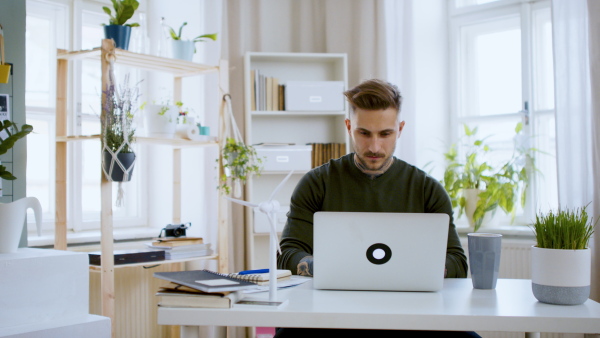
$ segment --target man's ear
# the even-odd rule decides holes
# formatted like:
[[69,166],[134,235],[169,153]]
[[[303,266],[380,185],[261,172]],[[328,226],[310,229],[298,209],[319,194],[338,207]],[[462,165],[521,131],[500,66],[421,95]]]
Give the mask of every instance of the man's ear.
[[345,122],[346,128],[349,134],[351,134],[351,120],[349,119],[345,119]]
[[401,121],[399,124],[398,134],[397,138],[399,138],[402,132],[405,125],[405,121]]

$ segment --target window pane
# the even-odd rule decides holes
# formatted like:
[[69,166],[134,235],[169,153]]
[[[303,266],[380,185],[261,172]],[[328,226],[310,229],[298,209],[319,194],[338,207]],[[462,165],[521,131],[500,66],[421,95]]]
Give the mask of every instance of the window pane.
[[27,15],[26,22],[26,63],[27,67],[26,76],[26,106],[50,107],[54,106],[55,99],[51,90],[50,83],[51,72],[54,68],[51,62],[55,60],[50,57],[51,51],[55,51],[54,40],[54,31],[50,19],[46,18]]
[[536,192],[537,199],[536,201],[537,211],[546,212],[551,209],[556,210],[558,206],[557,176],[556,155],[555,118],[553,112],[536,117],[535,147],[539,150],[536,157],[536,167],[541,171],[537,177]]
[[494,2],[500,0],[456,0],[456,7],[458,8],[470,6],[477,5]]
[[519,17],[515,17],[462,27],[461,31],[462,47],[460,63],[463,70],[462,86],[460,95],[462,104],[461,116],[476,116],[514,113],[520,111],[522,106],[521,34]]
[[533,12],[533,42],[534,46],[533,51],[534,94],[535,110],[543,110],[554,109],[554,77],[553,64],[551,12],[549,8],[541,10],[537,10]]
[[55,151],[54,142],[49,142],[49,140],[54,140],[54,120],[47,114],[36,114],[35,112],[27,111],[27,123],[33,126],[35,131],[27,136],[27,179],[26,192],[27,196],[35,196],[40,202],[44,214],[43,219],[49,221],[54,219],[54,185],[49,183],[55,181],[54,172],[55,172],[54,159]]

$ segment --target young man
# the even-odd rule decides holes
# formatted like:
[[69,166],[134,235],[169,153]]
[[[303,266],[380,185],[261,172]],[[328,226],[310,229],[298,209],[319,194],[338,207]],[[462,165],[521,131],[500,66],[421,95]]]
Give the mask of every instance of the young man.
[[[354,152],[312,170],[302,178],[293,192],[287,221],[282,234],[281,247],[282,253],[278,258],[278,268],[288,269],[297,274],[313,276],[313,214],[318,211],[388,212],[447,213],[450,217],[445,270],[445,276],[451,278],[465,278],[467,274],[467,262],[453,222],[451,201],[441,184],[421,170],[393,156],[396,144],[406,124],[399,118],[402,98],[397,87],[381,80],[369,80],[344,93],[350,105],[350,118],[345,121]],[[279,329],[278,337],[308,334],[305,330]],[[399,334],[410,333],[405,331],[389,331],[393,337]],[[347,336],[352,332],[344,330],[342,335]],[[453,335],[445,331],[444,336]]]

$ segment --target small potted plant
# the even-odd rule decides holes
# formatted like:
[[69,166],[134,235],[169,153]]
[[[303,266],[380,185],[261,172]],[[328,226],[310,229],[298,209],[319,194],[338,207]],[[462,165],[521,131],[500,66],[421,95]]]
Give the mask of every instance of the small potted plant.
[[135,129],[133,125],[134,115],[137,109],[137,100],[140,96],[138,86],[128,87],[128,75],[122,86],[109,85],[107,89],[104,93],[105,97],[105,101],[102,112],[102,133],[103,159],[103,170],[107,179],[116,182],[125,182],[130,180],[132,175],[135,159],[135,155],[132,145],[135,141]]
[[534,296],[541,302],[552,304],[567,305],[574,305],[581,304],[589,298],[591,279],[591,251],[588,245],[594,230],[593,218],[589,218],[585,207],[574,209],[560,209],[555,212],[551,211],[546,214],[538,214],[532,228],[535,234],[537,244],[532,247],[532,288]]
[[[0,155],[4,154],[13,147],[16,141],[25,137],[33,131],[33,127],[27,124],[23,124],[20,130],[16,124],[8,120],[3,120],[5,121],[0,121]],[[9,180],[13,180],[18,179],[4,166],[0,164],[0,179]]]
[[232,193],[231,186],[234,187],[233,194],[237,197],[241,196],[241,185],[245,183],[248,177],[253,173],[260,175],[262,168],[262,159],[258,157],[256,151],[253,147],[237,141],[233,138],[228,137],[221,154],[222,158],[222,163],[224,170],[219,188],[227,194]]
[[216,41],[217,37],[217,33],[210,34],[206,34],[198,36],[191,40],[182,40],[182,33],[183,27],[187,25],[187,22],[184,22],[179,29],[177,33],[173,28],[169,27],[169,31],[172,42],[171,44],[172,56],[174,58],[190,61],[192,61],[194,52],[196,52],[195,45],[196,42],[202,42],[207,40],[211,40]]
[[125,23],[130,19],[131,19],[139,6],[139,2],[136,0],[111,0],[113,5],[114,15],[109,7],[104,6],[102,7],[104,12],[109,15],[109,25],[104,24],[105,39],[113,39],[117,48],[128,50],[129,43],[132,27],[139,27],[139,23]]
[[[452,145],[449,151],[444,154],[447,164],[442,182],[451,199],[453,207],[459,207],[458,217],[465,213],[471,227],[476,231],[482,226],[485,217],[493,215],[498,207],[514,218],[518,199],[524,206],[526,199],[526,193],[529,181],[528,167],[535,170],[531,154],[533,149],[525,147],[516,146],[512,157],[507,161],[495,166],[485,159],[493,149],[485,142],[486,138],[477,138],[477,127],[472,129],[464,125],[466,140],[464,146],[464,156],[460,159],[456,143]],[[522,124],[518,123],[515,129],[515,139],[522,137]]]
[[150,137],[173,138],[177,125],[177,120],[179,113],[179,108],[177,105],[171,104],[169,100],[166,100],[161,103],[154,102],[151,104],[144,103],[141,108],[144,112],[144,124],[146,132],[146,136]]

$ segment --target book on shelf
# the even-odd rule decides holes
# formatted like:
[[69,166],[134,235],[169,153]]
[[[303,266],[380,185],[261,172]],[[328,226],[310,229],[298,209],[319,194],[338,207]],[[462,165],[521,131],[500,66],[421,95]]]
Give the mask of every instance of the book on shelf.
[[[139,250],[113,250],[114,258],[114,265],[118,265],[136,263],[152,262],[157,261],[162,261],[166,259],[166,253],[164,250],[148,249],[141,249]],[[101,265],[101,251],[88,252],[90,266],[91,265]]]
[[167,260],[180,259],[196,257],[200,257],[212,255],[213,251],[209,249],[205,249],[207,250],[185,251],[165,251],[165,259]]
[[192,289],[193,291],[181,289],[178,284],[170,283],[176,287],[163,287],[155,294],[158,298],[158,306],[165,307],[185,307],[208,308],[230,308],[243,297],[241,291],[231,291],[208,293]]
[[149,242],[145,245],[152,249],[158,249],[172,252],[181,251],[194,251],[207,250],[211,248],[211,244],[209,243],[195,244],[191,244],[179,246],[165,246],[160,243],[151,242],[153,243],[151,243]]
[[346,154],[346,143],[312,143],[312,156],[311,163],[313,168],[317,167],[327,162],[331,159],[336,159]]
[[204,270],[179,271],[171,272],[158,272],[154,273],[154,277],[172,282],[206,292],[213,292],[236,291],[258,287],[256,283],[241,280],[229,277],[227,275],[208,270]]
[[[267,273],[245,274],[233,273],[226,275],[229,277],[242,280],[253,282],[259,285],[268,285],[270,280],[270,273],[266,272]],[[290,270],[277,270],[276,275],[278,282],[290,279],[292,274]]]
[[166,237],[163,238],[156,238],[152,243],[153,245],[163,247],[173,247],[184,246],[192,244],[203,244],[203,237],[172,237],[174,238]]

